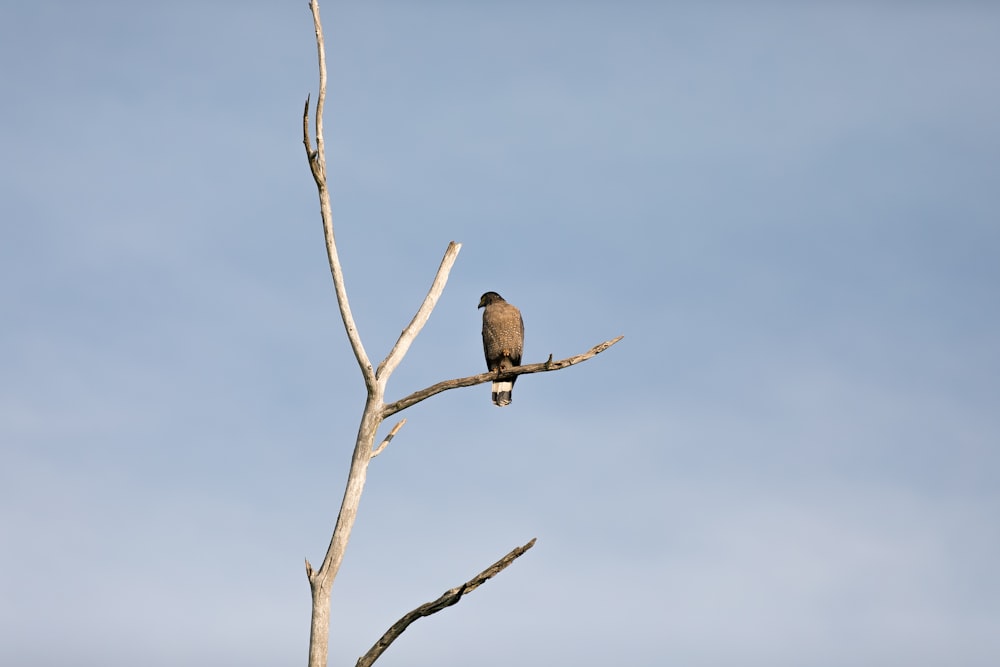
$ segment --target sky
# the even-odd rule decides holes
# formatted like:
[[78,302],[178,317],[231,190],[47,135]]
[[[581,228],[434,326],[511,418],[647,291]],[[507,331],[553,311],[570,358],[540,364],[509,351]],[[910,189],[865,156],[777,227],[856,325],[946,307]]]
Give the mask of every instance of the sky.
[[[418,307],[450,240],[463,244],[443,298],[388,386],[389,401],[441,380],[483,372],[478,296],[493,289],[520,308],[526,325],[525,363],[568,357],[623,333],[624,341],[579,367],[520,378],[510,407],[494,408],[486,385],[446,392],[405,411],[406,426],[371,466],[356,528],[334,589],[330,665],[351,665],[395,620],[535,537],[536,547],[456,606],[413,624],[378,665],[608,665],[714,667],[986,666],[1000,664],[1000,115],[1000,6],[983,2],[323,2],[322,8],[330,73],[325,135],[336,230],[354,316],[370,358],[381,361]],[[320,563],[336,516],[365,393],[340,321],[326,261],[316,195],[301,144],[302,103],[317,90],[315,43],[306,1],[55,2],[0,6],[0,58],[3,62],[0,185],[0,664],[46,666],[304,665],[311,605],[302,559]]]

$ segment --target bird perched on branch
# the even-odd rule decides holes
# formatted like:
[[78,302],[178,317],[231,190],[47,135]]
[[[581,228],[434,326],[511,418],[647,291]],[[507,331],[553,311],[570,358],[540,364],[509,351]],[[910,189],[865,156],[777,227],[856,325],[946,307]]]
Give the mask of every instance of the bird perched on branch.
[[[494,372],[520,365],[523,348],[524,333],[523,322],[520,311],[514,306],[505,301],[498,293],[490,291],[482,295],[478,307],[484,309],[482,334],[485,357],[489,371]],[[496,381],[492,382],[492,400],[495,405],[502,407],[510,404],[513,385],[516,380],[516,376],[508,380]]]

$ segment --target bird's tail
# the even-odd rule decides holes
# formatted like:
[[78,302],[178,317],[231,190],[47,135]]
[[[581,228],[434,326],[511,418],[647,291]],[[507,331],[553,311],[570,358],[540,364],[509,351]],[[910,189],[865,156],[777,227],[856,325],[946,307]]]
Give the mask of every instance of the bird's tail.
[[512,392],[513,382],[508,380],[494,381],[492,384],[492,402],[499,407],[503,407],[509,405],[512,400]]

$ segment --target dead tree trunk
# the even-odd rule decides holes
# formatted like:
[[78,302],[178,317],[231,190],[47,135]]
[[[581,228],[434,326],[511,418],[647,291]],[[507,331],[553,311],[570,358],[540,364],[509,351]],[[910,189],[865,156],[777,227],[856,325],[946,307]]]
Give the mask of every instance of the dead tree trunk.
[[[413,318],[400,335],[392,349],[376,369],[372,367],[353,319],[335,241],[327,180],[323,128],[323,116],[327,78],[324,41],[317,0],[311,0],[310,7],[314,23],[318,58],[319,88],[316,106],[314,136],[309,123],[310,101],[307,97],[303,117],[303,140],[309,164],[317,189],[330,270],[343,323],[366,387],[367,397],[356,438],[345,491],[327,552],[319,568],[315,570],[307,559],[305,565],[312,594],[312,611],[308,667],[326,667],[328,661],[331,590],[344,556],[357,513],[371,459],[383,451],[405,422],[401,419],[376,448],[375,443],[379,427],[386,418],[442,391],[479,384],[497,378],[496,373],[484,373],[469,377],[443,381],[388,404],[383,401],[388,380],[427,321],[444,288],[461,246],[453,241],[449,244],[428,292]],[[533,538],[529,543],[516,549],[489,568],[461,586],[448,591],[439,599],[416,608],[391,627],[359,661],[358,665],[371,665],[412,621],[457,603],[462,597],[506,567],[534,544]],[[591,358],[621,340],[620,336],[596,346],[583,354],[554,362],[551,357],[544,363],[520,366],[503,371],[503,377],[556,370]]]

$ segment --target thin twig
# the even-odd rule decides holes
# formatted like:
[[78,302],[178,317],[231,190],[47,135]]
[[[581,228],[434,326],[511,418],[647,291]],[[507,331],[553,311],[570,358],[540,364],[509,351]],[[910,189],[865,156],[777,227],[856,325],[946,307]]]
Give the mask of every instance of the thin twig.
[[370,667],[388,647],[397,638],[405,631],[410,624],[422,617],[428,616],[442,610],[459,602],[463,595],[471,592],[488,580],[503,570],[535,544],[536,538],[532,538],[527,544],[516,548],[488,568],[460,586],[448,590],[435,600],[424,604],[409,612],[392,625],[364,656],[357,661],[356,667]]
[[393,427],[389,433],[371,454],[371,458],[374,458],[382,452],[406,422],[405,417]]
[[383,409],[382,417],[386,418],[432,396],[447,390],[463,387],[467,387],[498,379],[508,379],[520,375],[552,371],[583,362],[597,355],[623,339],[624,336],[619,336],[593,347],[587,352],[557,361],[551,361],[551,354],[549,360],[545,362],[513,367],[505,370],[499,374],[491,371],[472,376],[444,381],[413,393],[395,402],[386,404]]
[[309,128],[309,115],[311,95],[308,95],[304,105],[303,118],[303,141],[310,164],[313,162],[313,153]]

